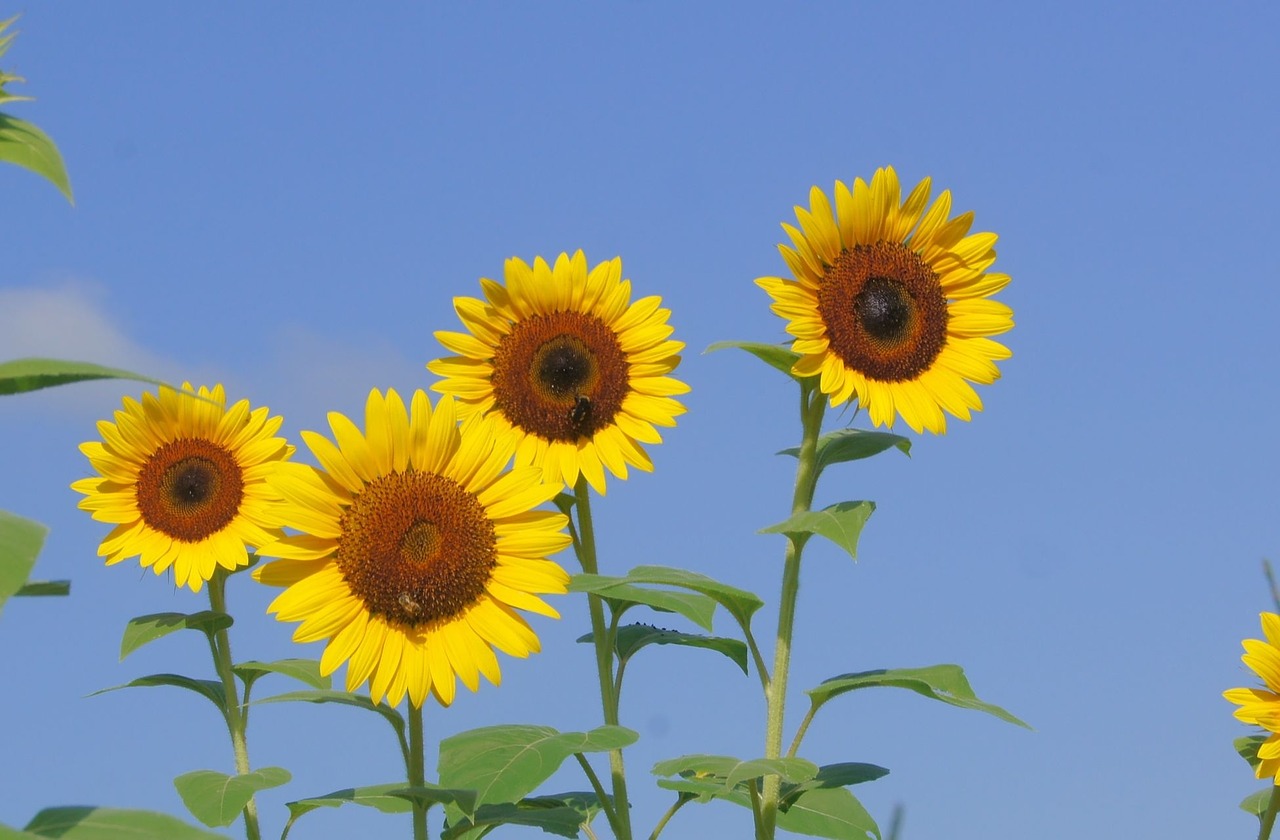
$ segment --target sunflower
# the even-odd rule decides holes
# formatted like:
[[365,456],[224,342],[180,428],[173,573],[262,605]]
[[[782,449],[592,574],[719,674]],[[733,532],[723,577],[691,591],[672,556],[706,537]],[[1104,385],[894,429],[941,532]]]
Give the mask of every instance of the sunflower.
[[254,570],[261,583],[287,587],[268,608],[282,621],[300,621],[294,641],[329,640],[320,661],[326,676],[347,661],[346,689],[353,692],[368,680],[373,700],[398,705],[406,694],[418,708],[430,692],[445,706],[455,697],[455,675],[474,692],[481,674],[496,686],[501,678],[493,648],[521,658],[540,649],[537,637],[516,609],[559,617],[537,594],[567,592],[568,574],[545,557],[570,545],[565,515],[533,509],[561,491],[559,482],[546,484],[539,469],[524,466],[503,472],[514,451],[513,436],[488,419],[477,417],[458,426],[454,399],[442,398],[433,410],[426,393],[417,390],[408,411],[398,393],[372,391],[367,399],[364,434],[346,416],[331,412],[329,420],[336,444],[318,433],[303,431],[303,438],[324,470],[290,462],[272,478],[284,500],[280,513],[284,525],[303,531],[262,547],[262,554],[281,559]]
[[1261,623],[1266,640],[1247,639],[1242,642],[1245,652],[1241,660],[1265,683],[1266,689],[1244,688],[1231,689],[1223,693],[1225,699],[1241,707],[1234,712],[1235,717],[1243,722],[1260,726],[1270,734],[1267,740],[1259,746],[1257,754],[1258,760],[1255,770],[1257,779],[1271,778],[1280,785],[1280,616],[1273,613],[1261,613]]
[[876,425],[892,425],[898,415],[915,431],[946,432],[944,411],[965,420],[983,404],[969,382],[992,384],[1000,375],[994,361],[1010,358],[1010,350],[989,338],[1012,329],[1012,310],[989,297],[1009,283],[1009,275],[988,272],[996,257],[994,233],[967,234],[974,218],[970,211],[950,220],[950,191],[943,191],[929,208],[930,180],[925,178],[902,203],[897,175],[891,167],[877,170],[869,185],[857,178],[852,190],[839,181],[835,185],[835,211],[820,188],[811,188],[809,209],[795,208],[800,229],[784,224],[793,246],[778,246],[795,279],[764,277],[755,281],[773,297],[772,311],[789,321],[786,331],[796,338],[791,348],[801,356],[792,369],[797,376],[820,376],[819,387],[835,406],[856,397]]
[[109,566],[137,555],[142,566],[160,574],[172,567],[176,583],[198,592],[219,568],[233,570],[250,563],[246,545],[258,547],[281,535],[269,513],[275,497],[265,478],[294,451],[283,438],[275,436],[283,420],[264,407],[251,411],[247,399],[226,408],[223,386],[195,391],[185,382],[181,391],[162,386],[158,396],[144,392],[141,403],[125,396],[122,410],[115,412],[115,422],[100,421],[97,426],[103,441],[90,441],[79,446],[99,475],[74,482],[70,487],[85,496],[78,507],[92,512],[93,518],[116,525],[97,550]]
[[427,368],[443,378],[432,390],[458,397],[461,415],[485,414],[495,418],[496,428],[513,431],[517,439],[516,464],[542,466],[548,481],[562,481],[572,489],[581,473],[598,493],[605,494],[605,469],[625,480],[628,465],[650,472],[653,464],[640,444],[662,442],[655,426],[672,426],[685,408],[672,397],[689,391],[687,385],[668,376],[678,364],[683,343],[670,340],[669,312],[656,295],[630,302],[630,281],[622,279],[619,258],[589,268],[582,250],[570,257],[562,253],[551,267],[539,256],[532,267],[515,257],[505,263],[506,286],[486,278],[480,280],[486,299],[455,297],[455,309],[469,333],[439,331],[434,335],[447,349],[460,355],[430,362]]

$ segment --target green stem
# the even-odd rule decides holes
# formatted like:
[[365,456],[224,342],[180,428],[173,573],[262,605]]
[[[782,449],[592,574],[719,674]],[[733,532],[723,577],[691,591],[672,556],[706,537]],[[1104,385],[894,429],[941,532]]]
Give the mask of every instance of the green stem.
[[[804,543],[803,536],[790,536],[786,545],[774,663],[767,693],[767,708],[765,758],[772,759],[781,757],[787,686],[802,554]],[[801,408],[802,432],[791,512],[793,516],[810,509],[819,472],[816,457],[816,449],[826,405],[825,397],[810,384],[801,384]],[[775,834],[781,779],[776,775],[765,776],[760,799],[760,817],[765,840],[771,840]]]
[[[212,634],[210,642],[215,668],[223,686],[225,701],[225,716],[233,747],[237,775],[247,775],[251,770],[247,747],[247,711],[242,704],[235,678],[228,634],[225,627],[221,627]],[[216,613],[227,614],[225,591],[227,572],[219,568],[208,582],[208,593],[211,609]],[[255,798],[251,796],[243,810],[246,840],[260,840],[261,836]]]
[[1271,834],[1278,812],[1280,812],[1280,786],[1273,786],[1271,795],[1266,812],[1262,815],[1259,833],[1258,840],[1268,840]]
[[582,753],[575,753],[574,757],[582,768],[599,800],[602,808],[610,825],[613,826],[616,820],[614,810],[598,777],[593,768]]
[[[408,783],[411,788],[421,788],[425,785],[424,732],[423,713],[421,707],[416,706],[410,701],[409,706],[408,726],[409,730],[409,740]],[[414,798],[412,815],[414,840],[427,840],[427,805]]]
[[803,738],[819,707],[817,704],[811,704],[810,708],[798,729],[787,753],[787,757],[795,757]]
[[656,825],[648,840],[657,840],[660,834],[667,824],[679,809],[693,799],[692,795],[682,793],[677,795],[677,799],[672,805],[663,815]]
[[[587,595],[596,657],[598,677],[605,721],[606,725],[618,725],[618,698],[613,679],[613,638],[606,628],[603,601],[600,596],[593,593]],[[580,475],[575,487],[575,496],[578,515],[578,559],[585,573],[598,574],[595,537],[590,505],[589,490],[585,476]],[[610,823],[618,840],[633,840],[622,750],[612,749],[609,754],[614,800],[614,820]]]

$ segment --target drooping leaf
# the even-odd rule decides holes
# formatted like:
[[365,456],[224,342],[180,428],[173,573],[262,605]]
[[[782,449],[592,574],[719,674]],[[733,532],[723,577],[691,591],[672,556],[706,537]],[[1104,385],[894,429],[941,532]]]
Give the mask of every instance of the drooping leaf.
[[86,806],[45,808],[34,817],[24,830],[31,835],[62,840],[226,840],[223,836],[187,824],[169,815],[155,812]]
[[0,510],[0,612],[9,597],[21,590],[27,581],[48,531],[44,525]]
[[486,805],[477,810],[473,818],[462,817],[449,823],[442,835],[443,840],[468,840],[484,836],[495,827],[509,824],[536,827],[547,833],[568,838],[578,838],[583,823],[589,823],[595,811],[599,809],[598,799],[592,794],[580,793],[571,796],[588,797],[596,804],[594,809],[587,808],[584,800],[566,800],[564,795],[521,799],[518,803],[505,803]]
[[291,778],[291,774],[281,767],[265,767],[251,773],[233,776],[210,770],[195,771],[181,775],[174,779],[174,784],[188,810],[200,821],[209,827],[224,827],[235,821],[256,792],[286,784]]
[[881,834],[874,820],[854,795],[845,788],[820,788],[805,792],[784,811],[779,811],[778,826],[786,831],[836,840],[879,840]]
[[[647,645],[675,645],[713,650],[723,654],[735,662],[744,673],[748,673],[748,650],[746,644],[739,640],[722,637],[706,636],[659,628],[643,624],[632,624],[618,628],[615,649],[620,659],[627,660],[636,652]],[[576,641],[583,643],[593,642],[593,635],[587,634]]]
[[127,683],[95,691],[89,696],[94,696],[131,687],[174,686],[192,691],[210,700],[218,709],[220,713],[224,713],[226,705],[224,688],[220,682],[192,678],[177,674],[161,673],[135,679]]
[[138,616],[128,622],[122,638],[120,653],[121,661],[134,651],[148,643],[182,629],[193,629],[208,635],[232,625],[233,621],[231,616],[223,613],[208,610],[190,614],[168,612]]
[[808,791],[823,788],[837,788],[872,781],[888,774],[888,769],[873,764],[846,762],[820,766],[816,775],[812,778],[797,784],[784,784],[780,796],[780,805],[784,808],[789,807],[799,796]]
[[286,702],[332,703],[351,706],[374,712],[388,721],[395,731],[402,747],[402,751],[408,751],[405,719],[397,710],[383,703],[374,704],[368,696],[349,693],[344,691],[316,689],[290,692],[256,700],[252,705]]
[[919,668],[883,669],[847,674],[827,680],[807,692],[816,708],[835,697],[853,690],[872,687],[893,687],[904,688],[954,706],[982,711],[1014,724],[1028,728],[1027,724],[1000,707],[978,700],[962,670],[958,665],[945,664]]
[[286,803],[291,815],[281,835],[281,840],[285,840],[295,822],[302,816],[319,808],[335,808],[350,804],[373,808],[383,813],[395,814],[409,812],[413,807],[409,800],[391,793],[393,791],[405,789],[405,785],[401,782],[339,790],[322,796],[298,800]]
[[717,605],[716,601],[708,596],[694,592],[647,588],[622,582],[624,578],[579,573],[573,576],[569,588],[570,592],[598,593],[607,600],[616,616],[626,605],[643,605],[658,611],[678,613],[708,631],[712,629],[713,616]]
[[819,767],[808,760],[800,758],[756,759],[744,760],[729,756],[701,754],[693,754],[658,762],[652,769],[653,774],[660,776],[680,776],[686,778],[716,781],[724,794],[750,780],[768,775],[777,775],[785,782],[796,784],[812,779],[818,773]]
[[1242,800],[1239,806],[1241,810],[1260,818],[1264,815],[1276,790],[1275,786],[1271,785],[1248,796]]
[[0,112],[0,160],[18,165],[44,177],[59,189],[70,203],[74,204],[73,194],[61,155],[52,139],[35,125]]
[[779,533],[793,537],[810,534],[818,534],[832,541],[856,560],[857,544],[862,530],[875,508],[874,501],[854,501],[834,504],[819,511],[808,511],[795,514],[786,521],[761,529],[760,533]]
[[[561,732],[549,727],[525,725],[487,727],[463,732],[446,739],[440,745],[438,770],[439,784],[444,787],[473,790],[477,792],[476,808],[487,804],[516,802],[529,794],[554,773],[564,761],[575,754],[607,751],[627,746],[638,740],[635,732],[619,726],[602,726],[587,732]],[[472,811],[466,814],[473,819],[476,812]]]
[[706,348],[704,354],[724,349],[735,348],[747,352],[793,379],[798,381],[802,379],[791,372],[794,364],[802,357],[787,346],[745,341],[717,341]]
[[25,584],[15,593],[13,597],[33,597],[66,596],[70,595],[71,585],[70,580],[53,580],[49,581],[29,581]]
[[332,682],[331,678],[320,674],[320,663],[316,660],[297,658],[290,658],[271,662],[247,661],[233,666],[233,672],[248,684],[267,673],[275,673],[295,679],[316,689],[325,690],[330,689]]
[[25,358],[0,363],[0,395],[14,394],[78,382],[105,379],[123,379],[137,381],[159,386],[166,385],[162,381],[120,369],[106,367],[92,363],[41,358]]
[[[618,578],[606,578],[602,576],[576,576],[584,579],[580,591],[593,591],[610,598],[610,587],[617,585],[650,585],[667,586],[690,591],[709,597],[729,611],[741,626],[748,627],[752,615],[763,605],[761,599],[747,591],[721,583],[709,577],[683,569],[658,566],[640,566],[631,570],[626,576]],[[711,629],[710,624],[705,624],[705,629]]]
[[[832,431],[821,436],[818,441],[815,455],[817,468],[821,470],[832,464],[868,458],[895,447],[905,454],[910,455],[911,442],[909,438],[890,433],[850,428],[845,428]],[[798,457],[799,447],[791,447],[777,453]]]

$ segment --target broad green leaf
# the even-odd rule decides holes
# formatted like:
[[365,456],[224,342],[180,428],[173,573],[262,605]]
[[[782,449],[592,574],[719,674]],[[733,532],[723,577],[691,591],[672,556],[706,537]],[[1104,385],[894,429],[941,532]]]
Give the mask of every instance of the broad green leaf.
[[334,703],[363,709],[377,713],[389,722],[395,731],[404,751],[408,749],[407,745],[406,724],[402,715],[395,709],[383,703],[374,704],[367,695],[359,695],[343,691],[318,689],[290,692],[254,701],[253,705],[284,702]]
[[0,824],[0,840],[32,840],[40,836],[25,832]]
[[[635,584],[668,586],[691,591],[711,598],[731,613],[741,626],[748,627],[752,615],[763,605],[762,601],[750,592],[718,582],[706,576],[682,569],[657,566],[640,566],[631,570],[626,576],[619,578],[606,578],[602,576],[575,576],[574,583],[580,577],[585,580],[576,591],[594,591],[603,596],[611,597],[610,587],[620,584],[627,585]],[[708,623],[704,628],[712,629]]]
[[350,804],[373,808],[383,813],[393,814],[409,812],[412,808],[411,801],[400,796],[393,795],[390,791],[405,790],[404,783],[389,783],[378,785],[343,789],[318,797],[308,798],[286,803],[291,814],[281,835],[281,840],[286,840],[293,825],[301,816],[322,807],[335,808]]
[[250,683],[266,673],[274,673],[290,677],[317,689],[326,690],[331,688],[331,677],[321,675],[318,660],[291,658],[270,662],[248,661],[234,665],[233,670],[245,683]]
[[175,674],[162,673],[139,678],[124,684],[95,691],[90,696],[94,696],[131,687],[175,686],[192,691],[210,700],[221,712],[225,713],[226,701],[224,689],[220,682],[192,678]]
[[148,643],[182,629],[198,630],[207,636],[217,631],[231,626],[233,622],[231,615],[207,610],[191,614],[171,612],[152,614],[135,617],[128,622],[122,638],[120,653],[121,661],[134,651]]
[[33,597],[66,596],[70,594],[71,584],[70,580],[54,580],[50,581],[30,581],[25,584],[15,593],[13,597]]
[[28,578],[48,532],[44,525],[0,510],[0,611],[8,599],[23,587]]
[[1262,736],[1246,736],[1235,739],[1233,743],[1234,748],[1241,757],[1248,762],[1250,766],[1256,768],[1260,761],[1257,754],[1259,747],[1267,740],[1267,736]]
[[795,784],[788,784],[783,786],[780,799],[781,806],[786,808],[805,792],[821,788],[837,788],[872,781],[888,774],[888,769],[873,764],[848,762],[821,766],[814,778]]
[[24,358],[0,363],[0,395],[7,395],[78,382],[105,379],[124,379],[143,382],[159,386],[166,385],[162,381],[131,372],[86,362],[37,358]]
[[757,358],[791,378],[798,381],[802,378],[792,374],[792,367],[802,357],[785,345],[777,345],[757,342],[739,341],[719,341],[708,346],[704,353],[709,353],[723,349],[734,348],[746,351]]
[[1276,787],[1273,785],[1258,791],[1248,796],[1242,800],[1239,806],[1241,810],[1260,818],[1265,814]]
[[[592,813],[576,802],[566,802],[560,797],[539,797],[524,799],[516,803],[505,803],[486,805],[478,809],[473,818],[463,818],[448,825],[442,836],[445,840],[469,840],[486,835],[492,827],[509,824],[537,827],[546,833],[569,838],[579,838],[582,824],[590,822]],[[598,811],[598,801],[593,794],[579,794],[579,796],[590,796]]]
[[[599,752],[622,748],[636,742],[638,735],[631,730],[616,726],[602,726],[587,732],[562,733],[550,727],[523,725],[511,725],[480,728],[457,734],[440,742],[438,774],[440,786],[473,790],[477,792],[476,808],[487,804],[516,802],[530,793],[555,772],[566,759],[578,753]],[[473,810],[466,813],[468,817],[476,816]]]
[[871,501],[839,502],[818,511],[799,512],[784,522],[761,529],[760,533],[776,533],[785,534],[793,538],[809,534],[818,534],[827,538],[843,549],[855,560],[858,541],[862,530],[876,506]]
[[786,831],[836,840],[849,840],[854,837],[860,840],[880,840],[880,832],[874,820],[854,795],[845,788],[821,788],[806,792],[778,815],[778,826]]
[[816,708],[832,698],[856,689],[872,687],[892,687],[905,688],[924,696],[959,707],[982,711],[1014,724],[1028,728],[1028,725],[1000,707],[978,700],[962,670],[958,665],[944,664],[920,668],[883,669],[847,674],[827,680],[807,692]]
[[23,830],[38,837],[55,838],[59,840],[225,840],[224,836],[192,826],[166,814],[145,811],[83,806],[49,808],[40,811]]
[[[871,457],[891,448],[896,447],[905,454],[910,455],[911,442],[908,438],[890,433],[848,428],[833,431],[821,436],[817,442],[816,461],[819,470],[836,463],[852,461]],[[792,447],[777,453],[798,457],[799,447]]]
[[702,780],[715,780],[726,793],[750,780],[768,775],[778,775],[784,782],[799,783],[813,778],[818,773],[819,767],[808,760],[799,758],[755,759],[746,761],[730,756],[695,754],[657,762],[652,769],[653,774],[661,776],[678,776]]
[[599,594],[607,600],[613,613],[617,615],[630,605],[643,605],[658,611],[678,613],[710,632],[717,603],[710,597],[694,592],[647,588],[620,582],[623,578],[579,573],[573,576],[568,591]]
[[[624,625],[618,629],[615,646],[619,658],[625,661],[642,648],[650,644],[673,645],[708,649],[719,652],[728,657],[740,667],[744,674],[748,673],[748,650],[745,643],[735,639],[686,633],[659,628],[643,624]],[[588,633],[576,641],[587,643],[592,642],[594,637]]]
[[205,825],[212,827],[223,827],[233,823],[256,792],[286,784],[291,778],[291,774],[281,767],[267,767],[247,774],[233,776],[210,770],[195,771],[181,775],[174,779],[174,784],[188,810]]
[[0,160],[15,164],[42,176],[55,185],[73,205],[74,201],[69,181],[62,158],[53,140],[35,125],[0,112]]

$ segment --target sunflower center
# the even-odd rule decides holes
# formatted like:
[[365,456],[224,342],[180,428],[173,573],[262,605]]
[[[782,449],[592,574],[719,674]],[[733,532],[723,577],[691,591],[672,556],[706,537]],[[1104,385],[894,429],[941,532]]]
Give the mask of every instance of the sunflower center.
[[825,273],[818,295],[818,309],[827,331],[831,349],[848,367],[876,380],[892,382],[913,380],[930,368],[946,344],[947,300],[936,275],[920,256],[901,243],[880,242],[843,250]]
[[496,560],[496,534],[481,502],[451,479],[431,473],[412,471],[381,476],[368,484],[342,513],[336,562],[346,582],[371,613],[413,627],[453,618],[474,605],[483,596]]
[[552,441],[573,442],[592,435],[611,424],[630,388],[630,367],[615,331],[598,317],[580,312],[558,312],[548,315],[527,317],[513,325],[512,331],[501,340],[495,352],[492,382],[497,407],[512,424],[528,433]]
[[199,542],[219,532],[235,519],[243,499],[244,481],[241,467],[229,450],[210,441],[190,438],[171,441],[158,448],[141,467],[136,485],[136,501],[143,521],[151,528],[181,542]]

